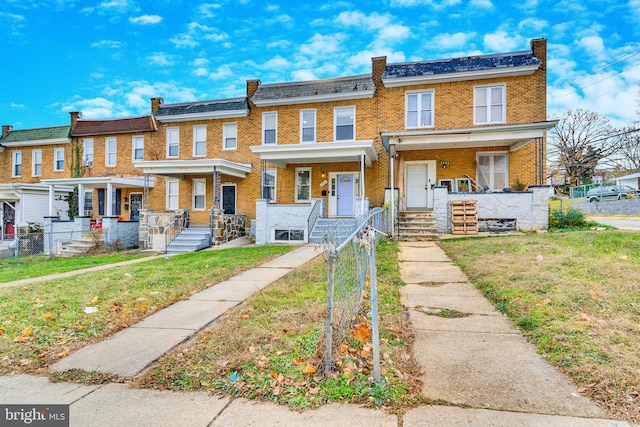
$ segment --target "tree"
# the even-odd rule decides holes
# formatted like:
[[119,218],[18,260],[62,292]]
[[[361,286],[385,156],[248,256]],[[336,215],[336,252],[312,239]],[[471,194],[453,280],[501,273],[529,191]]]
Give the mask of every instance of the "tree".
[[555,161],[557,169],[564,170],[569,177],[571,184],[578,185],[591,181],[599,162],[616,152],[619,147],[619,139],[615,137],[617,133],[610,124],[609,119],[595,112],[581,109],[568,110],[559,117],[559,121],[552,132],[549,148],[549,158]]
[[621,129],[617,133],[617,137],[619,141],[618,146],[618,150],[606,164],[616,171],[619,176],[640,172],[640,121],[637,121]]

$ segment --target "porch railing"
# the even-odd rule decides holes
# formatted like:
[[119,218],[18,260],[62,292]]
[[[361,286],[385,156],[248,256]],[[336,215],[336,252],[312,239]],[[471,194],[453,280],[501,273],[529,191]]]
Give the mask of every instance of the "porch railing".
[[322,216],[323,210],[324,200],[320,199],[313,199],[311,211],[308,218],[308,234],[310,234],[313,229],[318,218]]

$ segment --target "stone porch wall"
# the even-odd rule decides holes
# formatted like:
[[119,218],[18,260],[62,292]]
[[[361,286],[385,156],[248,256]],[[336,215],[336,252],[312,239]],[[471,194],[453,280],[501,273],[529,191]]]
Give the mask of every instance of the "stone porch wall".
[[180,209],[170,212],[154,212],[150,209],[141,209],[139,212],[139,247],[156,251],[164,251],[169,243],[185,228],[189,227],[190,219],[190,211],[187,209]]
[[236,215],[225,215],[223,209],[215,209],[213,212],[213,235],[212,242],[213,246],[216,246],[246,235],[247,219],[247,215],[240,214]]

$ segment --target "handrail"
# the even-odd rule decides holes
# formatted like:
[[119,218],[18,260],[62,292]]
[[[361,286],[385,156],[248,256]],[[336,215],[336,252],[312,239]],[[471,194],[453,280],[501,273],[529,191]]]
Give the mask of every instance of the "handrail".
[[316,223],[318,218],[322,215],[322,209],[323,201],[320,199],[313,199],[313,204],[312,208],[308,217],[308,235],[310,235],[312,230]]

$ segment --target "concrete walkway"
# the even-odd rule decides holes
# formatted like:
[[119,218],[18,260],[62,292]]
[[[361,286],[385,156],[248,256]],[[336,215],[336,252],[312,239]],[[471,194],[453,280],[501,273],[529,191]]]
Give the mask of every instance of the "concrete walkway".
[[[435,244],[403,244],[400,253],[400,271],[407,285],[401,290],[404,303],[408,306],[416,334],[415,352],[424,370],[423,396],[461,405],[457,406],[421,406],[399,416],[354,405],[329,404],[315,410],[296,412],[274,404],[213,396],[204,392],[178,392],[134,389],[127,385],[115,383],[91,386],[69,383],[52,383],[47,378],[27,375],[0,378],[0,404],[70,404],[70,426],[284,426],[293,425],[316,426],[524,426],[626,426],[630,424],[603,419],[601,410],[578,394],[568,381],[541,359],[518,332],[468,283],[465,277]],[[263,265],[203,291],[152,316],[102,342],[83,348],[52,366],[55,371],[76,368],[117,374],[123,377],[131,377],[153,363],[161,355],[255,292],[319,255],[322,251],[311,246],[304,246]],[[429,314],[442,309],[458,310],[470,316],[452,319]]]

